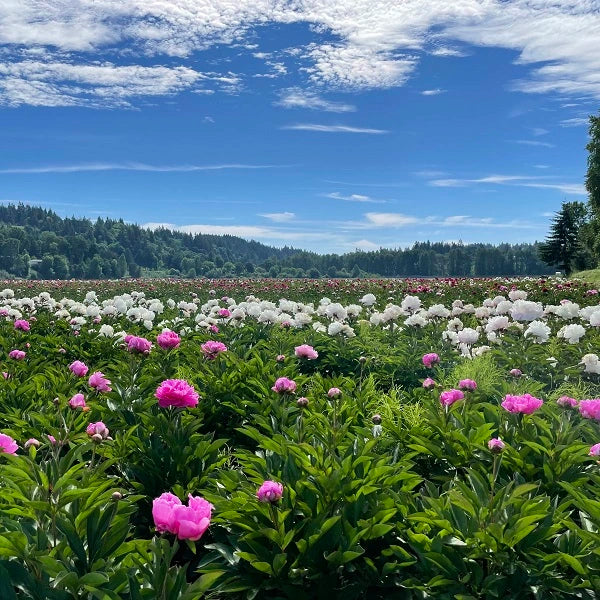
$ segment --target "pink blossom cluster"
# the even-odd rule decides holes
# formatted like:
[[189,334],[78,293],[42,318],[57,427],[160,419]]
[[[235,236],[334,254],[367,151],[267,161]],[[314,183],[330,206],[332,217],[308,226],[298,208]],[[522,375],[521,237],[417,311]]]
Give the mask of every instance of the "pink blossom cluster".
[[579,406],[579,410],[581,414],[584,418],[592,419],[600,421],[600,399],[589,399],[580,401]]
[[14,323],[14,329],[16,330],[20,330],[26,332],[30,331],[30,324],[27,320],[21,319],[16,319]]
[[467,390],[472,391],[476,389],[477,388],[477,384],[474,380],[470,379],[464,379],[460,381],[459,382],[458,387],[462,390]]
[[6,434],[0,433],[0,453],[14,454],[18,451],[18,446],[14,439],[10,436]]
[[204,356],[207,360],[213,360],[217,358],[222,352],[226,352],[228,350],[227,346],[223,343],[218,341],[210,340],[201,345],[201,349]]
[[141,337],[131,335],[127,335],[122,339],[127,345],[127,350],[134,353],[145,354],[145,355],[149,354],[152,348],[152,343],[148,339]]
[[434,367],[432,366],[440,362],[440,358],[438,354],[434,353],[428,353],[424,355],[423,354],[422,360],[423,364],[428,368]]
[[256,495],[259,501],[267,503],[273,503],[278,501],[282,498],[283,492],[283,485],[280,483],[271,480],[267,480],[261,485],[257,491]]
[[564,408],[574,408],[578,405],[578,401],[576,399],[566,396],[561,396],[561,397],[557,399],[557,405]]
[[286,377],[279,377],[275,382],[271,389],[275,392],[280,394],[283,393],[292,393],[296,391],[297,385],[294,381]]
[[444,406],[450,406],[456,402],[465,398],[464,393],[462,390],[452,389],[451,390],[443,391],[440,395],[440,403]]
[[168,350],[173,349],[179,347],[181,340],[180,336],[176,333],[167,329],[157,336],[157,343],[160,348],[164,350]]
[[90,376],[88,380],[88,384],[98,392],[109,392],[113,389],[109,386],[111,385],[111,381],[105,377],[103,373],[99,371],[97,371]]
[[11,351],[10,351],[8,356],[12,359],[17,360],[23,360],[27,353],[21,350],[15,349]]
[[295,353],[296,357],[305,359],[310,360],[315,360],[318,356],[318,352],[311,346],[307,344],[302,344],[302,345],[295,347]]
[[506,395],[501,405],[506,410],[512,413],[531,414],[540,408],[543,404],[543,400],[534,397],[527,393],[522,395]]
[[180,539],[186,539],[192,541],[198,540],[204,533],[210,524],[213,505],[203,498],[188,495],[188,506],[184,505],[178,497],[169,492],[165,492],[153,501],[152,513],[155,526],[159,533],[167,532],[176,535]]
[[94,423],[89,423],[86,429],[86,434],[96,441],[101,441],[109,438],[109,430],[106,426],[102,421],[99,421]]
[[72,362],[68,367],[71,372],[78,377],[84,377],[88,372],[88,367],[82,362],[78,360]]
[[199,399],[199,395],[196,391],[193,386],[186,381],[181,379],[169,379],[162,382],[156,390],[155,395],[161,408],[175,407],[180,408],[189,408],[197,406]]

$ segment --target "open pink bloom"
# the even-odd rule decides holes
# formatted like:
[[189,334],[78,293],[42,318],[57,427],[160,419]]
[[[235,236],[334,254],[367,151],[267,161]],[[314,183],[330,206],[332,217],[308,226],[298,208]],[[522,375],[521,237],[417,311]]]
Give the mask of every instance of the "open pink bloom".
[[211,515],[213,507],[211,503],[202,498],[189,495],[187,506],[183,505],[177,496],[167,492],[154,500],[152,511],[153,517],[157,531],[161,533],[166,532],[176,535],[179,539],[198,540],[210,525]]
[[600,456],[600,443],[598,443],[590,447],[589,455],[591,456],[598,457]]
[[504,401],[500,404],[503,408],[512,413],[532,414],[542,406],[543,400],[534,397],[529,394],[524,394],[520,396],[512,395],[506,395]]
[[464,394],[461,390],[453,389],[451,390],[443,391],[440,395],[440,403],[444,406],[450,406],[456,402],[465,398]]
[[218,312],[219,316],[223,318],[227,318],[231,316],[231,312],[229,310],[225,308],[221,308]]
[[25,331],[26,332],[30,331],[30,325],[28,321],[23,319],[16,319],[14,323],[14,328],[17,330]]
[[172,331],[168,330],[163,332],[157,336],[157,343],[159,347],[165,350],[173,349],[178,347],[181,343],[181,339],[179,335]]
[[600,399],[589,399],[580,401],[579,406],[579,410],[581,414],[584,418],[593,419],[600,421]]
[[84,395],[79,393],[73,396],[69,401],[70,408],[75,409],[80,408],[84,411],[90,410],[86,403]]
[[557,405],[566,408],[574,408],[578,405],[578,401],[576,399],[566,396],[561,396],[561,397],[557,399]]
[[149,354],[152,348],[152,343],[148,339],[141,337],[130,335],[126,335],[123,339],[127,346],[128,351],[131,352],[143,354]]
[[423,382],[422,386],[426,389],[432,389],[436,386],[436,382],[431,378],[426,378]]
[[422,360],[423,364],[427,367],[430,368],[435,364],[439,363],[440,361],[439,355],[435,353],[428,353],[424,355],[423,354]]
[[470,379],[465,379],[460,381],[459,382],[458,387],[463,390],[467,390],[472,391],[476,389],[477,388],[477,384],[474,380]]
[[304,358],[308,360],[313,360],[318,358],[318,352],[311,346],[307,344],[303,344],[295,348],[295,355],[300,358]]
[[14,454],[18,451],[18,446],[14,439],[8,435],[0,433],[0,453]]
[[26,357],[26,352],[17,349],[13,349],[15,350],[10,351],[8,357],[17,360],[22,360]]
[[91,437],[95,435],[99,435],[103,439],[107,439],[109,436],[109,430],[103,422],[99,420],[99,422],[87,424],[86,433]]
[[209,330],[211,333],[218,334],[219,332],[219,328],[215,325],[210,325]]
[[500,453],[504,450],[505,446],[505,443],[499,438],[493,438],[489,440],[488,445],[489,450],[493,453]]
[[110,386],[111,382],[109,379],[105,378],[103,372],[97,371],[90,376],[88,380],[88,384],[93,388],[100,392],[109,392],[113,389]]
[[297,384],[292,380],[286,377],[281,377],[276,380],[275,384],[271,388],[274,392],[279,393],[292,393],[297,389]]
[[271,503],[278,502],[282,498],[283,490],[283,484],[274,481],[268,480],[261,485],[257,491],[256,496],[260,502],[267,502]]
[[155,396],[158,400],[158,403],[161,408],[174,407],[184,408],[197,406],[199,399],[199,394],[195,391],[194,387],[184,380],[178,379],[169,379],[162,382],[155,392]]
[[83,362],[77,360],[72,363],[68,367],[71,372],[78,377],[83,377],[87,374],[89,369]]
[[337,398],[342,395],[342,391],[337,387],[333,387],[329,389],[327,394],[329,398]]
[[216,359],[219,354],[227,351],[227,346],[221,342],[217,341],[210,340],[201,345],[201,349],[206,359],[211,360]]

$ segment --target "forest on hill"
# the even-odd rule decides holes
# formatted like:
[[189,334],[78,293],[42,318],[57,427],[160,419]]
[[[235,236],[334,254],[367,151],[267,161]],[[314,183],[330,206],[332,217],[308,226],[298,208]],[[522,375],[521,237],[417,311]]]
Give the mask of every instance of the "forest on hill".
[[408,248],[356,251],[344,254],[319,254],[289,247],[277,248],[229,235],[190,234],[164,229],[152,230],[114,219],[63,218],[48,209],[21,204],[0,206],[0,278],[60,279],[81,278],[90,279],[163,276],[191,278],[198,277],[214,278],[243,276],[266,277],[350,277],[373,276],[399,277],[434,276],[516,276],[549,274],[555,271],[539,258],[539,244],[496,245],[431,242],[419,242]]

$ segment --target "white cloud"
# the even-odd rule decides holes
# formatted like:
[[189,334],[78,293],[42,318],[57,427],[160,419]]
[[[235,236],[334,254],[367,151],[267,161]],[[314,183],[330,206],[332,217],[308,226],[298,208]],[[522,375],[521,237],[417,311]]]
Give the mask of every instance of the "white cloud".
[[352,105],[344,103],[327,100],[312,92],[295,87],[284,90],[281,94],[281,99],[275,104],[287,108],[302,108],[316,110],[320,110],[328,112],[337,112],[339,113],[356,111],[356,107]]
[[419,217],[398,213],[377,213],[371,212],[365,214],[366,222],[356,224],[358,228],[367,229],[374,227],[379,228],[398,228],[419,225],[449,227],[490,228],[512,228],[529,229],[537,227],[529,223],[523,223],[518,221],[502,222],[498,222],[490,217],[473,217],[465,215],[459,215],[442,217],[434,216]]
[[550,132],[546,129],[538,127],[537,127],[532,129],[532,134],[535,136],[540,136],[548,134]]
[[0,169],[0,174],[27,174],[60,173],[90,172],[99,171],[136,171],[159,172],[184,172],[207,171],[238,169],[262,169],[275,168],[275,165],[227,164],[203,165],[153,165],[142,163],[129,162],[131,163],[86,163],[66,165],[48,165],[33,167],[12,167]]
[[473,185],[484,184],[507,185],[522,187],[557,190],[569,195],[586,195],[586,191],[583,184],[558,182],[551,181],[554,177],[542,176],[497,175],[492,175],[481,178],[465,179],[434,179],[428,182],[432,187],[467,187]]
[[565,119],[560,122],[561,127],[568,127],[589,126],[589,118],[580,117],[582,118],[575,118]]
[[365,214],[368,223],[378,227],[401,227],[414,224],[421,222],[419,218],[398,213],[377,213],[371,212]]
[[288,222],[294,219],[296,215],[292,212],[282,212],[280,213],[269,213],[258,215],[268,219],[274,222]]
[[442,94],[447,92],[447,90],[436,88],[437,89],[432,89],[424,90],[419,93],[424,96],[433,96]]
[[26,104],[37,106],[79,106],[128,107],[132,98],[139,97],[172,95],[206,81],[232,90],[239,83],[236,76],[201,73],[184,66],[171,67],[161,66],[117,65],[108,62],[87,64],[25,60],[25,61],[0,63],[0,104],[15,106]]
[[350,126],[344,125],[334,125],[312,124],[295,124],[282,127],[281,129],[298,130],[333,133],[350,133],[373,134],[383,134],[390,133],[386,130]]
[[513,140],[513,142],[522,145],[526,145],[536,147],[544,147],[551,148],[555,147],[555,145],[551,143],[547,142],[543,142],[535,140]]
[[377,250],[382,246],[366,239],[362,239],[354,242],[351,242],[351,246],[357,249],[366,251]]
[[332,199],[346,201],[350,202],[373,203],[383,203],[386,201],[375,199],[365,195],[357,194],[344,195],[337,192],[333,192],[331,193],[323,194],[323,196]]
[[[301,2],[266,0],[1,0],[0,5],[0,43],[16,54],[24,52],[48,52],[50,65],[68,57],[75,68],[84,66],[90,55],[140,57],[140,68],[146,68],[148,57],[164,56],[171,60],[188,61],[195,52],[220,44],[228,44],[273,63],[267,77],[281,77],[291,66],[274,60],[274,53],[261,52],[256,41],[265,24],[309,26],[316,41],[305,48],[285,50],[288,59],[315,84],[348,89],[387,88],[403,84],[417,68],[419,53],[426,52],[435,56],[464,56],[463,44],[508,49],[517,54],[517,62],[528,70],[522,80],[515,82],[512,88],[529,93],[551,92],[600,98],[600,6],[597,0],[407,0],[305,0]],[[63,106],[81,102],[72,85],[66,90],[54,79],[42,82],[17,76],[4,93],[11,102]],[[124,94],[109,93],[110,100],[154,93],[161,83],[126,86],[126,82],[117,84]],[[174,80],[167,76],[166,93],[176,93],[191,87],[182,72]],[[182,64],[167,69],[191,68]]]

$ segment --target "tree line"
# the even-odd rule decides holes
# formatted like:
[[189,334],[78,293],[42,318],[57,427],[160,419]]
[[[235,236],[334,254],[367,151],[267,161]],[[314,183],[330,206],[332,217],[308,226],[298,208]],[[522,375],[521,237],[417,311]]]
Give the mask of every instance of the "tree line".
[[243,276],[270,277],[350,277],[373,276],[399,277],[458,276],[498,276],[539,275],[551,273],[552,269],[539,258],[539,244],[502,245],[419,242],[408,248],[356,251],[341,255],[331,254],[324,255],[288,247],[276,248],[228,235],[189,234],[163,229],[151,230],[119,220],[108,219],[62,218],[51,210],[22,204],[0,206],[0,278],[58,279],[83,278],[93,279],[150,276],[164,276],[189,278],[202,277],[214,278]]

